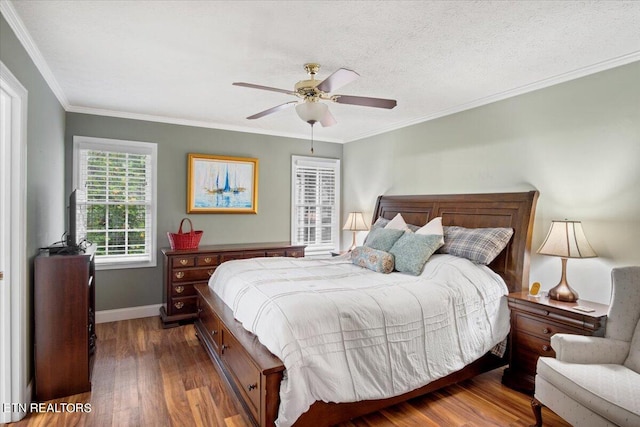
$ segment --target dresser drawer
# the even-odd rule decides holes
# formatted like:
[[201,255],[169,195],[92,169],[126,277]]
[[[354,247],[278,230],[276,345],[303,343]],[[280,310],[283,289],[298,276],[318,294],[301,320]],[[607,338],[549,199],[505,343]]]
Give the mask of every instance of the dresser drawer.
[[526,332],[547,340],[556,333],[583,334],[584,332],[579,329],[570,327],[551,320],[544,317],[534,317],[516,313],[516,328],[520,331]]
[[195,313],[197,306],[197,297],[193,296],[194,297],[186,297],[172,298],[168,306],[169,306],[167,311],[169,311],[171,315],[176,315],[190,313]]
[[266,255],[266,251],[262,250],[258,251],[247,251],[243,252],[243,258],[248,259],[248,258],[252,258],[265,257]]
[[193,284],[173,284],[171,288],[172,292],[171,293],[172,297],[184,297],[196,295],[196,292]]
[[243,259],[243,253],[241,252],[230,252],[226,253],[221,253],[220,256],[220,263],[223,263],[227,261],[239,259]]
[[172,282],[182,282],[203,281],[207,281],[215,271],[215,266],[210,268],[203,268],[187,269],[173,270],[171,278]]
[[222,335],[221,358],[230,369],[237,385],[253,414],[255,419],[259,420],[261,374],[258,368],[252,362],[241,346],[231,334],[223,327],[221,327]]
[[265,256],[268,257],[283,257],[287,256],[286,254],[286,250],[267,250]]
[[195,266],[195,262],[196,258],[193,256],[180,256],[178,257],[173,257],[172,260],[172,265],[174,268],[178,267],[188,267]]
[[206,255],[201,255],[197,257],[197,265],[200,266],[216,266],[220,264],[220,258],[218,254],[204,254]]

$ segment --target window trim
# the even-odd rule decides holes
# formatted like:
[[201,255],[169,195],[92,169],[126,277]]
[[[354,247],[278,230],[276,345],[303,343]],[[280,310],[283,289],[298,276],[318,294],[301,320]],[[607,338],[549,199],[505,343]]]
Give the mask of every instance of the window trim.
[[303,162],[310,165],[316,164],[319,167],[324,167],[331,166],[336,170],[335,183],[335,203],[336,217],[332,232],[333,247],[325,246],[321,246],[311,249],[307,246],[305,250],[305,256],[320,256],[324,255],[329,256],[330,252],[339,250],[341,236],[340,223],[341,213],[340,209],[341,195],[341,163],[340,159],[303,156],[293,155],[291,162],[291,214],[290,218],[291,224],[291,232],[290,236],[292,244],[303,244],[295,240],[296,232],[296,206],[295,202],[296,192],[296,166],[297,162]]
[[80,150],[86,149],[107,150],[137,154],[151,154],[151,198],[150,251],[149,257],[143,256],[144,260],[131,257],[126,260],[118,260],[116,256],[106,259],[100,257],[96,257],[96,270],[103,270],[156,267],[157,263],[157,177],[158,173],[157,166],[157,143],[81,136],[73,136],[73,158],[72,189],[77,188],[80,180],[79,160]]

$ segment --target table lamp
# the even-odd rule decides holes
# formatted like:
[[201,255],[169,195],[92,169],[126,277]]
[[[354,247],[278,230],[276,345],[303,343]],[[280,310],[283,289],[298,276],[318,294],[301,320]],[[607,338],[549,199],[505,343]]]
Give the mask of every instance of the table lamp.
[[369,229],[364,219],[362,212],[350,212],[346,221],[343,227],[343,230],[349,230],[353,232],[353,239],[351,247],[349,249],[351,252],[356,246],[356,231],[364,231]]
[[561,257],[562,265],[562,273],[560,281],[555,287],[549,290],[548,294],[550,299],[568,302],[574,302],[578,300],[578,293],[573,289],[569,285],[566,278],[566,266],[568,258],[583,258],[598,257],[587,240],[581,225],[581,221],[554,220],[548,233],[543,243],[537,251],[540,254]]

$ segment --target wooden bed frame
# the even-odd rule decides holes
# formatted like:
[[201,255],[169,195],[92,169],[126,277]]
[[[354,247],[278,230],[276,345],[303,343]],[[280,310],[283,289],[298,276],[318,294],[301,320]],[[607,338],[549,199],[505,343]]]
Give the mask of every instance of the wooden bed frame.
[[[519,292],[528,287],[529,261],[533,224],[538,192],[508,193],[414,196],[378,196],[372,222],[381,217],[390,219],[400,212],[408,224],[423,225],[433,218],[441,216],[444,226],[456,225],[471,228],[494,227],[508,227],[514,229],[514,235],[506,248],[489,266],[505,280],[510,292]],[[196,332],[202,344],[218,369],[238,396],[246,409],[250,419],[260,426],[273,426],[278,412],[280,383],[285,369],[282,362],[265,348],[254,335],[247,331],[234,318],[231,309],[205,285],[196,285],[199,315],[195,323]],[[330,426],[387,407],[464,380],[506,364],[506,357],[500,358],[488,353],[481,358],[462,369],[413,391],[392,398],[348,403],[336,403],[316,402],[296,421],[295,426]]]

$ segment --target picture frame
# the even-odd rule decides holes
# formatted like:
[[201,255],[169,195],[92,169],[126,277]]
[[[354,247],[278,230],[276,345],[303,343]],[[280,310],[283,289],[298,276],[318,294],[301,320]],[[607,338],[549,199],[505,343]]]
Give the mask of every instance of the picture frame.
[[202,154],[188,153],[187,213],[229,213],[233,214],[240,213],[257,214],[258,190],[258,176],[259,162],[257,158],[249,158]]

